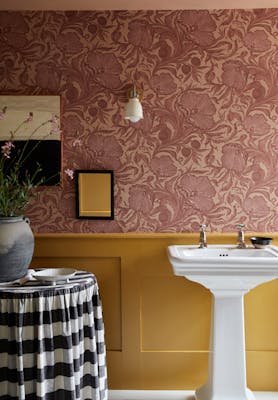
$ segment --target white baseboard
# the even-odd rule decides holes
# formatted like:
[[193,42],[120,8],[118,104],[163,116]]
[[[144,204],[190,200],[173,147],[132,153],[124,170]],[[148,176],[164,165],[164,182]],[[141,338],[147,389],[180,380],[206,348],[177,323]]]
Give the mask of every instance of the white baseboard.
[[194,391],[170,390],[109,390],[109,400],[184,400],[194,396]]
[[[194,391],[172,390],[108,390],[109,395],[108,396],[109,400],[195,400]],[[278,392],[253,392],[255,396],[256,400],[278,400]]]

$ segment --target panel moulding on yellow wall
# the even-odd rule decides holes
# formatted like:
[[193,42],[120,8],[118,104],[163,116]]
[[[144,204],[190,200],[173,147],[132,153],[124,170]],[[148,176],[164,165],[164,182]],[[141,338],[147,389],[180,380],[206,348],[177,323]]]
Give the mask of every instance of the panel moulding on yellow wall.
[[[35,237],[36,247],[32,267],[71,267],[88,270],[96,274],[99,283],[103,307],[106,335],[109,389],[144,389],[181,390],[194,389],[206,381],[209,343],[211,295],[207,289],[184,278],[174,276],[167,257],[167,246],[173,244],[198,244],[198,234],[140,234],[40,234]],[[278,314],[274,311],[278,302],[278,279],[265,284],[260,285],[245,296],[247,366],[248,385],[253,391],[278,391],[277,371],[278,367]],[[208,243],[236,243],[236,234],[207,234]],[[274,239],[274,244],[278,242],[278,234],[271,234]]]

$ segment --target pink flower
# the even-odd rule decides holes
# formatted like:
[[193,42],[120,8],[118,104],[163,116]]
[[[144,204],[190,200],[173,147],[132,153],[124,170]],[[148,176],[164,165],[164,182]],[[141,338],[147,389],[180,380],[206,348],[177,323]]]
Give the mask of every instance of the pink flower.
[[53,115],[50,121],[52,124],[56,124],[59,123],[59,117],[58,119],[57,115]]
[[249,32],[244,38],[244,42],[249,49],[255,51],[260,51],[260,52],[269,50],[271,46],[271,43],[268,38],[265,31],[261,30],[256,30],[253,32]]
[[4,107],[3,108],[0,112],[0,120],[3,120],[5,118],[6,114],[7,107],[6,106]]
[[27,118],[24,122],[26,123],[34,121],[33,120],[33,112],[29,112],[29,116]]
[[268,124],[265,116],[261,114],[255,114],[246,117],[243,124],[245,129],[250,133],[256,135],[264,135],[268,133],[269,133],[270,128],[269,124]]
[[192,11],[182,11],[179,19],[177,22],[181,27],[187,36],[189,36],[193,41],[202,46],[209,46],[215,41],[213,33],[216,29],[216,25],[208,11],[198,11],[194,10]]
[[51,127],[50,134],[59,134],[61,132],[59,124],[59,120],[57,116],[55,114],[55,117],[54,115],[50,121],[51,123]]
[[74,140],[72,145],[74,146],[72,147],[81,147],[82,145],[82,141],[80,139],[76,139]]
[[214,116],[216,110],[214,105],[207,94],[196,93],[189,91],[183,94],[181,98],[181,102],[180,106],[185,112],[187,119],[194,125],[199,128],[204,129],[210,129],[214,124],[214,120],[213,116]]
[[64,171],[67,176],[72,180],[74,179],[74,171],[68,168],[66,169],[64,170],[66,171]]
[[224,84],[229,87],[233,88],[237,90],[243,90],[246,84],[247,78],[247,74],[248,74],[245,66],[239,61],[228,61],[223,64],[223,70],[222,79]]
[[61,129],[60,131],[59,126],[55,125],[52,125],[52,127],[50,133],[51,134],[57,134],[61,133]]
[[10,141],[7,142],[3,145],[1,147],[1,152],[5,158],[10,158],[10,154],[12,149],[13,148],[15,147],[13,143]]

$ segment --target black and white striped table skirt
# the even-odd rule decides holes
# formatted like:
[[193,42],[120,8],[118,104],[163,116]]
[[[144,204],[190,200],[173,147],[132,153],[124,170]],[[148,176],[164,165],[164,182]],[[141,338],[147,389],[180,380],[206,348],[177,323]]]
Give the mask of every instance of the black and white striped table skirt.
[[54,286],[6,287],[2,285],[0,289],[0,400],[100,400],[107,400],[107,384],[106,353],[104,337],[104,329],[98,285],[95,277],[91,274],[79,272],[70,282]]

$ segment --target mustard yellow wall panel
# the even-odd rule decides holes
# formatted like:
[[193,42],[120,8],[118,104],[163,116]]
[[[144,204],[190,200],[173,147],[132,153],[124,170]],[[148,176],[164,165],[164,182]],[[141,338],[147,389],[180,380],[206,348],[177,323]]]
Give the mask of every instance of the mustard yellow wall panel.
[[[141,369],[140,374],[142,378],[142,387],[147,390],[169,390],[169,388],[179,390],[188,390],[195,389],[203,384],[207,380],[208,358],[208,352],[162,352],[143,352],[141,355]],[[175,386],[173,387],[173,382],[175,382]]]
[[[206,380],[209,343],[209,334],[212,296],[208,290],[197,284],[180,277],[175,277],[168,261],[166,247],[172,244],[198,244],[198,234],[40,234],[35,236],[35,253],[32,266],[49,267],[61,267],[68,266],[93,272],[97,277],[102,297],[106,336],[108,371],[108,383],[110,389],[194,389]],[[276,310],[278,302],[278,279],[253,289],[245,298],[245,311],[248,385],[254,390],[278,391],[278,314]],[[207,234],[208,243],[236,243],[236,234]],[[278,234],[272,235],[278,245]]]
[[[278,351],[278,314],[277,310],[278,306],[278,280],[274,280],[259,286],[245,295],[245,321],[246,343],[246,349],[252,351],[256,350],[263,351]],[[277,377],[278,375],[278,369],[277,371]]]
[[[141,297],[141,351],[148,351],[154,350],[159,351],[209,351],[209,340],[211,305],[211,297],[210,292],[201,286],[189,281],[182,277],[178,278],[174,276],[146,276],[141,281],[140,293]],[[159,331],[159,340],[158,337],[158,327],[162,327]]]
[[278,352],[260,351],[247,351],[246,359],[247,371],[247,383],[251,390],[256,391],[271,391],[278,392]]

